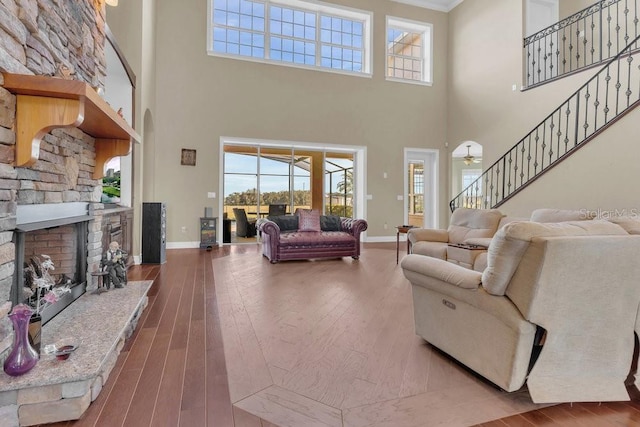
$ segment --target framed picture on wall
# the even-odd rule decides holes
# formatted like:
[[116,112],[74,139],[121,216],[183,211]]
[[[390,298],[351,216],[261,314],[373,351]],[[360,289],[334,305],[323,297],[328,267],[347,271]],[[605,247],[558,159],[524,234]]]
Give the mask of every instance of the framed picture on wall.
[[196,150],[194,149],[182,149],[181,156],[181,165],[195,166],[196,164]]

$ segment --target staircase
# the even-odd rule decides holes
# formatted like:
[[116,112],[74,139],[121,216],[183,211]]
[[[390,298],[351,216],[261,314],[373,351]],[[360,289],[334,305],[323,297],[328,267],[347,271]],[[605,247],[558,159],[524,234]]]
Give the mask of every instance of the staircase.
[[[485,209],[498,207],[595,137],[637,106],[640,102],[640,36],[634,33],[633,39],[619,50],[616,55],[609,59],[599,71],[493,164],[486,169],[480,177],[463,190],[450,201],[450,208],[452,212],[459,207]],[[580,12],[597,9],[602,16],[605,6],[609,8],[624,2],[623,16],[628,16],[627,1],[609,1],[600,2]],[[561,26],[568,18],[542,32]],[[622,26],[617,24],[613,26],[619,34]],[[638,18],[634,18],[633,21],[637,29]],[[615,45],[611,41],[611,49]]]

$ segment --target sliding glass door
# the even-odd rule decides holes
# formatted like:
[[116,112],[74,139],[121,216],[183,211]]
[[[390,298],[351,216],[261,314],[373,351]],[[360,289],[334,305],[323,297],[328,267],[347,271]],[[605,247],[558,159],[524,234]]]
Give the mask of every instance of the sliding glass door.
[[294,213],[297,208],[318,210],[325,213],[349,217],[353,216],[354,172],[354,154],[294,148],[225,144],[224,149],[223,178],[224,198],[223,212],[227,220],[236,221],[234,209],[244,209],[249,222],[269,214],[271,205],[284,205],[285,214]]
[[266,216],[269,212],[269,205],[279,205],[283,204],[287,206],[286,212],[290,211],[292,192],[292,182],[291,178],[292,160],[292,153],[291,149],[280,149],[260,147],[259,180],[259,211],[261,216]]
[[326,197],[325,198],[325,212],[335,215],[350,217],[353,215],[353,201],[354,167],[353,154],[349,153],[327,153],[325,159],[325,166],[324,166]]
[[224,157],[224,216],[229,219],[235,219],[234,208],[239,209],[245,209],[249,218],[253,212],[254,219],[258,208],[258,151],[257,147],[242,146],[244,147],[233,147],[233,150],[225,150]]
[[312,204],[311,189],[311,156],[299,151],[294,150],[293,163],[293,183],[294,191],[292,201],[293,205],[291,212],[295,212],[295,209],[299,208],[304,209],[310,209]]

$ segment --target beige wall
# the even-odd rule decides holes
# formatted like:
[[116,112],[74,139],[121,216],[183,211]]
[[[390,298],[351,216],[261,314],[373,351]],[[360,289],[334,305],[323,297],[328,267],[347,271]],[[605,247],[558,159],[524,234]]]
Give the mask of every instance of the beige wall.
[[559,16],[561,20],[575,13],[592,5],[597,2],[594,0],[560,0],[559,3]]
[[151,0],[142,0],[137,2],[127,1],[119,2],[119,7],[112,7],[106,6],[106,16],[108,25],[136,76],[136,84],[134,106],[135,128],[142,138],[139,144],[133,144],[133,171],[132,206],[134,210],[134,223],[133,246],[134,256],[139,258],[141,249],[141,201],[155,201],[142,195],[145,187],[149,187],[143,182],[154,183],[153,175],[149,175],[144,166],[143,159],[153,159],[154,137],[152,122],[155,99],[155,2]]
[[[396,236],[392,225],[403,223],[403,202],[395,199],[403,190],[403,147],[443,149],[446,138],[447,40],[447,14],[413,7],[385,0],[344,0],[345,5],[374,12],[374,51],[373,78],[365,78],[208,56],[206,52],[206,31],[207,1],[183,1],[157,0],[156,113],[154,119],[155,149],[153,183],[145,181],[145,189],[153,188],[147,197],[168,203],[168,242],[198,242],[198,219],[207,205],[218,209],[219,199],[207,199],[207,192],[219,192],[219,140],[221,136],[367,146],[367,193],[373,195],[366,208],[369,225],[368,236]],[[429,22],[434,28],[434,83],[431,87],[385,81],[385,14]],[[197,149],[197,166],[180,166],[181,148]],[[440,180],[443,184],[447,182],[446,166],[442,160]],[[446,213],[447,192],[441,192],[442,212]],[[388,179],[384,179],[382,171],[388,172]],[[391,226],[387,229],[382,228],[385,222]]]
[[[465,140],[474,140],[483,145],[483,165],[489,166],[530,131],[595,72],[591,70],[524,92],[512,91],[511,84],[521,85],[522,61],[522,25],[519,19],[505,20],[504,16],[522,17],[522,3],[510,0],[476,0],[463,2],[449,14],[450,70],[448,123],[450,148]],[[569,159],[544,176],[501,208],[506,213],[526,217],[535,207],[574,208],[592,207],[625,208],[639,203],[630,188],[640,175],[631,162],[638,157],[640,149],[632,136],[637,133],[637,120],[640,113],[636,111],[629,114],[622,122],[615,125]]]
[[[342,4],[374,12],[374,65],[371,79],[207,56],[206,51],[206,2],[191,0],[187,3],[156,0],[157,22],[148,24],[155,30],[157,51],[153,68],[146,68],[156,92],[146,100],[151,107],[137,116],[145,131],[143,200],[168,202],[168,242],[178,244],[198,241],[198,220],[206,206],[218,208],[219,199],[207,199],[207,192],[219,192],[219,141],[221,136],[367,146],[367,193],[373,195],[366,207],[370,238],[393,236],[394,228],[384,229],[383,224],[401,223],[403,203],[395,199],[402,192],[402,147],[440,149],[440,225],[448,224],[448,196],[452,190],[450,151],[463,141],[474,140],[483,145],[483,165],[490,165],[571,94],[594,71],[587,71],[529,91],[511,90],[522,85],[522,3],[509,0],[477,0],[464,2],[447,14],[382,0],[344,0]],[[503,209],[525,217],[534,207],[578,207],[605,204],[612,207],[629,207],[627,191],[620,191],[619,179],[633,181],[632,168],[616,169],[616,176],[595,170],[596,159],[604,157],[596,150],[614,146],[625,153],[636,151],[620,130],[609,130],[582,151],[508,203]],[[428,22],[434,25],[434,83],[432,87],[387,82],[384,77],[385,14]],[[588,189],[571,183],[566,191],[557,181],[573,183],[569,176],[579,170],[599,185]],[[180,166],[180,149],[197,149],[197,166]],[[599,188],[599,199],[595,199],[593,188]],[[382,171],[389,172],[385,180]]]

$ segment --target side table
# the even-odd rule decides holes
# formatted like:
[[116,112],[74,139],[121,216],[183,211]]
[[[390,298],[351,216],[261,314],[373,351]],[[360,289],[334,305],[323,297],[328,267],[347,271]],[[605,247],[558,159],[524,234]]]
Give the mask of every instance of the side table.
[[[397,257],[396,262],[398,265],[399,261],[399,237],[401,233],[405,234],[411,229],[415,227],[411,225],[398,225],[400,226],[396,226],[397,233],[396,238],[396,253]],[[407,241],[407,254],[411,253],[410,252],[410,243],[411,243],[408,238]]]

